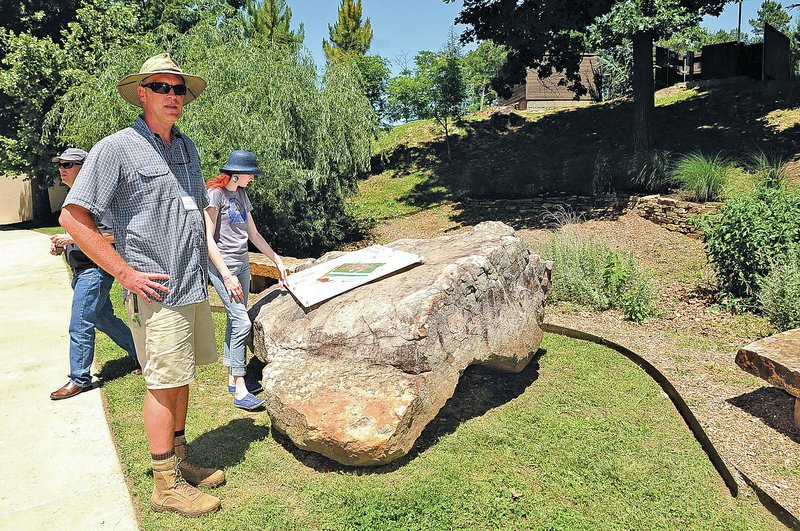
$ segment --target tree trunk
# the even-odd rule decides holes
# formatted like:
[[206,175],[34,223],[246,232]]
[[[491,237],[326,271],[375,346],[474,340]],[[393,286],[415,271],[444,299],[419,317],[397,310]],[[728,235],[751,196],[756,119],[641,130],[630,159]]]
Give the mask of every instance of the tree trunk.
[[41,226],[48,225],[53,221],[53,215],[50,206],[48,188],[42,185],[44,180],[39,176],[31,178],[31,187],[32,215],[34,224]]
[[647,152],[652,148],[653,140],[654,94],[653,61],[653,41],[652,32],[646,31],[633,33],[633,87],[634,109],[634,148],[637,153]]
[[448,124],[449,117],[445,117],[442,124],[444,131],[448,162],[452,161],[450,146],[449,139],[449,122]]

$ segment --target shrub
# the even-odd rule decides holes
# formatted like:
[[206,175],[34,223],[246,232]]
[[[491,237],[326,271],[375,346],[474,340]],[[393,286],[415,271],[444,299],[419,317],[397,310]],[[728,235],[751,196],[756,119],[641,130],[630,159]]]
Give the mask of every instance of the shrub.
[[738,195],[724,203],[719,214],[700,218],[697,223],[701,229],[709,261],[714,265],[721,288],[733,295],[755,302],[760,290],[760,281],[769,274],[772,265],[780,262],[800,241],[800,193],[758,185],[751,191]]
[[553,299],[571,302],[598,310],[613,308],[623,311],[626,318],[635,322],[641,322],[655,313],[655,292],[650,274],[639,266],[631,253],[617,253],[602,243],[590,240],[580,240],[573,234],[561,230],[556,232],[545,253],[555,264],[553,275]]
[[634,270],[634,274],[630,276],[624,290],[622,291],[619,304],[620,309],[628,320],[639,323],[656,313],[656,296],[651,274],[643,270]]
[[761,280],[761,291],[758,298],[765,314],[774,327],[782,331],[794,328],[800,327],[800,247],[796,247],[775,263],[769,273]]
[[708,157],[700,153],[692,153],[681,158],[676,165],[673,174],[674,179],[686,190],[690,192],[697,201],[705,202],[719,199],[722,190],[727,180],[729,161],[719,154]]

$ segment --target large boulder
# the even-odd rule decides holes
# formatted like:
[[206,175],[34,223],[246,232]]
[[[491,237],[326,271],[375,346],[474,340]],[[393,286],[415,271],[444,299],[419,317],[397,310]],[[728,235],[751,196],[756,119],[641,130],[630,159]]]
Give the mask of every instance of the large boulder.
[[274,428],[288,435],[298,447],[319,453],[346,465],[380,465],[407,454],[420,434],[453,393],[462,372],[470,365],[481,364],[512,372],[522,371],[534,354],[542,339],[543,301],[550,288],[551,265],[532,255],[510,226],[497,222],[484,222],[465,233],[428,240],[403,239],[387,246],[423,256],[424,263],[404,272],[349,291],[307,312],[284,290],[276,287],[264,292],[252,307],[254,354],[266,364],[262,377],[267,407]]

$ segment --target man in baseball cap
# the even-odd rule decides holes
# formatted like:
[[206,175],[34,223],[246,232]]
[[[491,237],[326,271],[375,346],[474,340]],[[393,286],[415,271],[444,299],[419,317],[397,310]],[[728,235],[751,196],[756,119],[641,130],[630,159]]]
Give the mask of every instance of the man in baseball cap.
[[[133,364],[133,372],[140,373],[133,340],[130,330],[115,314],[109,295],[114,278],[96,265],[75,243],[69,233],[51,235],[51,254],[58,255],[65,251],[67,262],[73,273],[72,278],[73,297],[69,330],[70,342],[70,365],[69,382],[49,395],[52,400],[60,400],[72,397],[92,388],[91,366],[94,358],[95,340],[95,329],[103,331],[121,348],[127,352]],[[51,160],[57,164],[61,181],[70,188],[74,185],[82,164],[88,153],[79,148],[69,148]],[[95,221],[101,233],[109,242],[113,243],[110,214],[106,214],[105,218]]]
[[74,162],[80,164],[82,164],[88,154],[87,152],[81,149],[77,148],[68,148],[59,155],[52,158],[51,160],[53,163],[68,162]]
[[[199,96],[207,84],[202,78],[184,72],[169,54],[160,54],[146,60],[139,72],[124,77],[116,87],[125,101],[143,110],[134,124],[99,141],[92,149],[83,166],[80,178],[67,197],[59,220],[92,259],[123,285],[128,318],[147,389],[144,401],[144,422],[151,454],[154,484],[150,507],[156,511],[174,511],[186,516],[197,516],[218,510],[221,500],[194,487],[217,487],[225,481],[224,471],[196,466],[187,459],[184,432],[188,407],[189,385],[195,378],[195,364],[216,362],[217,353],[208,295],[208,258],[228,271],[215,245],[207,243],[204,210],[208,203],[198,151],[192,140],[175,126],[185,106]],[[100,216],[109,211],[113,214],[116,251],[103,239],[92,216]]]

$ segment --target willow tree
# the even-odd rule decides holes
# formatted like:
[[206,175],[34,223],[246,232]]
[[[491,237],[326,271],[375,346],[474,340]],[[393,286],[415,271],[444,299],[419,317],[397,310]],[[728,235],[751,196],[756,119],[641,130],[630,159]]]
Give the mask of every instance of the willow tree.
[[253,216],[261,231],[280,252],[297,256],[306,256],[333,248],[347,239],[357,227],[346,206],[345,198],[369,166],[369,140],[377,128],[377,120],[368,100],[362,94],[358,73],[349,65],[329,69],[320,84],[313,58],[291,46],[283,47],[245,38],[240,17],[212,14],[185,34],[163,28],[108,58],[108,68],[71,90],[50,117],[48,124],[53,133],[68,142],[89,146],[109,133],[133,123],[137,110],[120,99],[114,86],[126,74],[137,71],[147,56],[166,51],[172,53],[184,69],[208,80],[208,89],[194,102],[187,106],[177,125],[197,143],[202,159],[204,176],[208,178],[218,173],[232,149],[247,149],[255,153],[265,173],[247,188],[254,207]]

